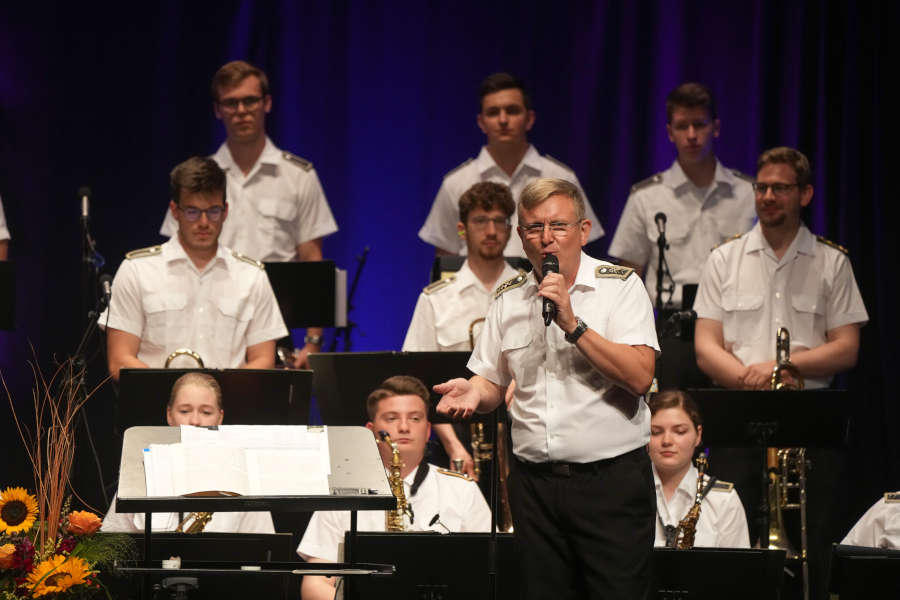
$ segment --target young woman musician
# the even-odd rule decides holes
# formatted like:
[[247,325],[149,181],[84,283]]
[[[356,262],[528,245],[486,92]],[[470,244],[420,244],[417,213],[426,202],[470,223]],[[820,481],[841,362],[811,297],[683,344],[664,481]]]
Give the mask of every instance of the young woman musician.
[[[695,449],[701,444],[702,420],[696,404],[684,391],[666,390],[654,395],[649,403],[651,411],[651,437],[648,447],[656,486],[657,502],[656,546],[673,546],[678,532],[678,525],[696,501],[698,472],[693,463]],[[713,477],[705,476],[699,518],[697,522],[694,546],[705,547],[726,547],[749,548],[749,537],[745,514],[740,499],[730,483],[715,481]]]

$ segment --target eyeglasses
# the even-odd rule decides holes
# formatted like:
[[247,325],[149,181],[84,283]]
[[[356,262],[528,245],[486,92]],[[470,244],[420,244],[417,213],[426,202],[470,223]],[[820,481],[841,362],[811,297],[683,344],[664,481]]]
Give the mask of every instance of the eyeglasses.
[[178,208],[184,215],[187,220],[191,222],[195,222],[200,218],[201,214],[205,214],[210,222],[215,222],[220,221],[225,211],[225,207],[221,206],[213,206],[206,209],[199,209],[195,207],[184,207],[178,206]]
[[218,103],[220,107],[229,112],[234,112],[238,110],[240,105],[243,105],[246,110],[253,110],[259,106],[263,99],[261,96],[247,96],[242,98],[229,98],[219,101]]
[[548,223],[534,223],[520,226],[526,237],[534,239],[542,236],[545,228],[548,226],[554,238],[561,239],[567,237],[570,232],[570,228],[577,226],[583,221],[581,220],[574,222],[553,221]]
[[705,119],[701,120],[690,121],[686,120],[682,121],[677,121],[671,124],[672,129],[679,131],[687,131],[691,126],[696,130],[704,129],[711,124],[711,120]]
[[763,183],[755,182],[751,185],[757,195],[764,196],[771,189],[776,196],[783,196],[793,187],[800,187],[800,183]]
[[484,216],[479,216],[477,217],[473,217],[468,220],[469,225],[477,229],[486,229],[491,222],[498,229],[510,227],[510,219],[507,217],[494,217],[492,218]]

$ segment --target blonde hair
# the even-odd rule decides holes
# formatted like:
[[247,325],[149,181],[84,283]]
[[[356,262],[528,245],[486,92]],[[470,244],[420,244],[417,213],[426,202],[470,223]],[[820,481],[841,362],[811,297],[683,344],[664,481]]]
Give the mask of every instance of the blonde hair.
[[576,218],[579,222],[585,218],[585,208],[584,201],[577,186],[567,180],[552,178],[539,178],[528,184],[522,191],[519,202],[519,221],[522,225],[522,208],[530,210],[539,205],[551,197],[557,195],[565,196],[571,199],[576,212]]
[[216,399],[217,409],[222,410],[223,408],[221,387],[214,377],[208,374],[199,372],[188,372],[177,379],[173,385],[167,405],[167,409],[171,409],[178,393],[184,386],[191,385],[206,388],[212,391]]

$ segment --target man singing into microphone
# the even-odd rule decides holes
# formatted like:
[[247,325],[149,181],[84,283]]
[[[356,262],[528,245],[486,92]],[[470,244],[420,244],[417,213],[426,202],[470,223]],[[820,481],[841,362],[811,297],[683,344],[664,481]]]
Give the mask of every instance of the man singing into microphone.
[[[715,101],[709,89],[698,83],[684,83],[675,88],[666,100],[667,133],[677,152],[677,157],[670,168],[632,186],[627,202],[609,249],[609,254],[642,273],[646,266],[646,283],[652,301],[656,303],[656,288],[659,253],[657,242],[663,226],[668,245],[666,260],[674,282],[673,293],[663,295],[663,306],[681,307],[682,285],[699,281],[700,272],[711,248],[728,237],[745,232],[752,227],[754,218],[752,179],[738,171],[724,167],[714,155],[714,143],[720,132],[720,122],[717,116]],[[673,281],[664,281],[664,285],[671,286]]]
[[[522,586],[528,598],[570,598],[579,597],[644,598],[650,586],[649,569],[654,536],[655,494],[649,458],[644,448],[650,437],[650,412],[642,397],[651,385],[658,346],[650,301],[641,282],[632,269],[593,259],[581,252],[591,228],[578,187],[559,179],[538,179],[526,186],[520,197],[518,233],[535,272],[509,280],[498,288],[483,330],[467,367],[477,375],[468,380],[458,378],[434,387],[443,396],[437,410],[458,419],[493,410],[503,401],[506,387],[516,380],[511,414],[514,461],[509,487],[515,532],[521,546]],[[552,324],[545,326],[542,315],[544,298],[556,305]],[[544,272],[543,265],[549,255],[558,259],[559,273]]]

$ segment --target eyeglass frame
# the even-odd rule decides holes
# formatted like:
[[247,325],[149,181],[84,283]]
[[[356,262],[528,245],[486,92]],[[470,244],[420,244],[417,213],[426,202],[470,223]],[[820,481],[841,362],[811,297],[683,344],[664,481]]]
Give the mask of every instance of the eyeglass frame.
[[[532,223],[525,225],[518,225],[525,237],[533,239],[542,236],[545,229],[549,228],[552,236],[557,239],[563,238],[569,236],[569,228],[575,226],[579,226],[586,220],[582,218],[572,222],[556,221],[537,223]],[[554,226],[562,228],[554,230]],[[536,228],[540,225],[540,229]]]
[[480,230],[487,229],[489,223],[493,223],[497,229],[504,228],[511,228],[511,221],[510,217],[497,217],[477,216],[475,217],[470,217],[467,222],[467,225]]
[[[194,207],[183,207],[179,204],[176,204],[176,208],[181,211],[187,221],[194,222],[200,220],[201,215],[206,215],[207,220],[210,222],[217,223],[222,221],[227,211],[227,205],[218,205],[209,207],[205,209],[201,209]],[[192,219],[190,211],[196,211],[196,214]],[[216,211],[219,215],[215,217],[210,211]]]
[[217,103],[222,110],[233,113],[239,111],[241,104],[247,110],[255,110],[264,100],[266,96],[245,96],[240,98],[230,98],[223,100],[218,100]]
[[775,196],[783,196],[793,187],[797,187],[799,190],[806,186],[799,183],[783,183],[779,182],[771,183],[767,183],[753,182],[751,185],[756,195],[764,196],[771,190]]

